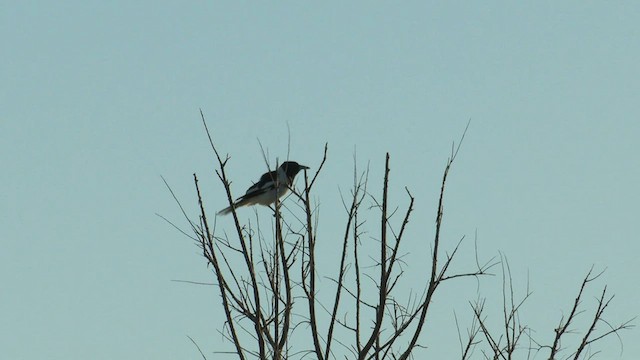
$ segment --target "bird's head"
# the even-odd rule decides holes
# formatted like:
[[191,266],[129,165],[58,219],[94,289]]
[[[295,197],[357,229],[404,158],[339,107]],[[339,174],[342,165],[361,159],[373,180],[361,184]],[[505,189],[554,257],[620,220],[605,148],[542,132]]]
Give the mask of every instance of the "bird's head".
[[281,164],[280,167],[285,172],[288,177],[292,179],[298,173],[302,170],[305,169],[309,169],[309,167],[305,166],[293,161],[286,161]]

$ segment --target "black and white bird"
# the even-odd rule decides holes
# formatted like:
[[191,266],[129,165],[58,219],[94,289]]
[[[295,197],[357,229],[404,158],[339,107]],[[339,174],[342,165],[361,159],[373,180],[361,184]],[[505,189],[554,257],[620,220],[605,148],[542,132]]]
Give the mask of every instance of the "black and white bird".
[[[245,194],[235,201],[234,206],[236,208],[258,204],[267,206],[276,202],[276,199],[281,197],[287,193],[295,177],[301,170],[310,168],[291,161],[286,161],[280,165],[277,170],[263,174],[258,182],[249,187]],[[218,214],[223,215],[231,213],[232,207],[230,206],[218,212]]]

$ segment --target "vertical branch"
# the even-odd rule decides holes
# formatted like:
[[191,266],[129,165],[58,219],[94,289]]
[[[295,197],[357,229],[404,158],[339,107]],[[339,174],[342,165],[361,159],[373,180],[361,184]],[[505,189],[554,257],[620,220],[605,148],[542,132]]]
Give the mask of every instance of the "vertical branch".
[[309,319],[314,348],[317,359],[321,360],[326,359],[322,352],[318,328],[318,324],[315,306],[316,301],[315,296],[316,292],[315,275],[315,237],[313,227],[311,204],[309,193],[313,185],[318,174],[322,168],[327,156],[327,144],[325,144],[323,159],[312,181],[310,183],[305,169],[304,174],[305,182],[304,203],[306,215],[306,225],[309,256],[308,271],[309,283],[308,287],[304,285],[304,278],[303,281],[303,287],[307,300],[309,315]]
[[550,354],[549,359],[554,360],[556,357],[556,355],[560,349],[560,341],[562,337],[567,331],[571,323],[577,315],[577,311],[582,295],[587,283],[596,278],[590,278],[593,268],[589,270],[589,271],[583,280],[577,296],[574,301],[572,309],[564,325],[561,318],[560,325],[555,330],[556,335],[555,335]]
[[387,261],[386,256],[387,258],[387,211],[388,189],[389,161],[389,153],[386,154],[384,182],[383,183],[383,198],[381,216],[381,235],[380,270],[380,280],[378,294],[378,304],[376,310],[376,316],[373,330],[368,340],[360,352],[359,356],[359,360],[363,360],[379,336],[380,330],[382,326],[384,315],[384,311],[388,293],[387,284],[388,286],[388,274],[386,269]]
[[471,326],[467,331],[467,339],[466,344],[463,344],[462,337],[460,333],[460,328],[457,317],[454,311],[454,317],[456,325],[458,332],[458,336],[461,349],[461,360],[468,360],[473,352],[474,347],[478,342],[474,341],[480,330],[477,325],[476,318],[473,318]]
[[331,353],[331,344],[333,337],[333,333],[335,322],[337,318],[339,305],[343,288],[343,282],[346,271],[346,261],[349,238],[349,234],[355,215],[360,204],[360,195],[359,193],[360,187],[356,186],[353,193],[351,206],[348,215],[347,223],[345,227],[345,231],[343,239],[343,243],[339,268],[339,272],[337,282],[337,286],[334,301],[333,309],[331,313],[330,322],[327,334],[325,353],[328,357]]
[[451,259],[445,263],[445,267],[442,272],[438,275],[437,267],[441,228],[442,224],[445,186],[450,169],[457,156],[470,124],[469,120],[457,146],[452,145],[452,152],[450,157],[447,162],[442,179],[436,219],[436,230],[434,238],[434,244],[432,256],[432,263],[431,274],[425,299],[421,306],[421,314],[416,329],[410,342],[405,351],[401,356],[400,359],[404,360],[408,358],[411,352],[416,345],[419,336],[422,330],[433,295],[440,282],[445,275],[446,267]]
[[[511,309],[513,308],[513,292],[512,279],[509,265],[507,260],[503,259],[501,263],[502,267],[502,284],[503,316],[503,320],[504,332],[506,340],[506,347],[505,349],[510,359],[510,346],[513,340],[510,331],[510,326],[511,322],[508,313],[508,308]],[[511,297],[510,296],[511,302],[509,303],[507,299],[507,272],[509,276],[509,286]],[[506,265],[506,271],[504,270]]]
[[358,226],[359,228],[358,219],[358,210],[354,214],[354,226],[353,235],[354,251],[353,249],[354,257],[354,266],[356,286],[356,333],[355,331],[357,353],[361,353],[362,349],[362,345],[360,336],[361,334],[361,278],[358,254],[358,245],[359,241]]
[[[358,220],[359,206],[354,209],[353,218],[354,218],[353,225],[353,244],[354,266],[356,286],[356,322],[355,326],[356,330],[355,332],[356,348],[358,354],[362,352],[362,345],[360,336],[361,334],[361,298],[362,294],[361,283],[361,277],[358,252],[359,238],[359,225]],[[359,189],[362,183],[362,178],[358,181],[357,173],[357,169],[355,155],[354,158],[354,189]],[[365,176],[363,172],[365,179],[363,194],[359,201],[361,203],[366,193],[366,188],[368,176],[368,168]],[[355,190],[356,194],[357,190]]]
[[226,176],[225,167],[228,158],[223,161],[213,143],[213,141],[205,120],[202,110],[200,110],[201,116],[209,141],[218,161],[221,170],[216,172],[224,187],[226,192],[228,202],[232,207],[232,213],[236,230],[242,249],[242,254],[251,279],[251,285],[253,293],[255,308],[255,316],[253,320],[254,324],[255,334],[258,340],[259,352],[261,358],[265,358],[265,341],[262,326],[262,315],[259,288],[253,263],[249,250],[247,249],[246,242],[242,230],[234,205],[233,197],[230,188],[230,182]]
[[400,232],[398,233],[394,247],[392,250],[391,255],[389,262],[388,273],[391,274],[393,270],[393,266],[394,266],[397,260],[397,256],[399,249],[400,244],[404,234],[406,227],[409,222],[410,216],[413,210],[414,202],[414,198],[411,194],[409,190],[405,186],[405,192],[406,190],[408,197],[409,195],[410,202],[401,225]]
[[[274,353],[274,359],[279,360],[281,356],[279,344],[280,336],[279,330],[280,324],[280,311],[279,307],[280,303],[280,256],[281,232],[280,203],[277,195],[276,194],[275,209],[275,240],[273,252],[273,268],[274,278],[273,295],[272,295],[274,319],[273,323],[274,341],[273,349]],[[276,189],[279,189],[279,185],[276,177]],[[278,167],[276,163],[276,170]]]
[[443,176],[440,193],[436,221],[436,230],[434,240],[434,244],[432,256],[432,262],[431,273],[426,296],[424,301],[421,305],[420,317],[419,318],[416,329],[409,344],[400,359],[404,360],[408,358],[411,352],[416,345],[419,336],[426,319],[426,317],[431,300],[439,283],[439,279],[437,269],[438,255],[440,239],[440,234],[442,222],[443,208],[443,203],[445,187],[446,182],[450,167],[454,158],[450,158],[447,163]]
[[229,329],[238,355],[241,360],[245,359],[243,351],[235,328],[234,321],[231,314],[231,310],[226,293],[227,286],[225,278],[221,271],[217,257],[214,250],[212,235],[210,231],[198,183],[197,177],[194,173],[194,180],[198,198],[198,202],[200,209],[202,222],[204,225],[204,234],[201,234],[203,245],[209,248],[210,261],[213,265],[219,286],[226,318],[229,325]]
[[582,352],[589,342],[589,338],[595,329],[596,325],[602,318],[602,316],[606,308],[609,304],[613,297],[611,297],[607,300],[605,300],[607,290],[606,286],[605,286],[598,301],[598,304],[591,323],[589,328],[583,337],[579,346],[575,353],[574,360],[578,360]]
[[437,265],[439,252],[440,238],[443,215],[443,210],[445,186],[450,169],[457,153],[457,149],[447,162],[442,180],[436,220],[436,229],[434,239],[434,244],[432,256],[432,265],[430,278],[426,296],[424,301],[421,305],[421,310],[420,317],[418,321],[416,329],[407,348],[400,358],[400,359],[404,360],[408,358],[411,352],[416,345],[419,336],[426,319],[427,312],[434,293],[440,283],[441,278],[444,276],[444,271],[438,275]]
[[[276,200],[276,246],[282,267],[283,281],[285,288],[285,299],[284,318],[282,326],[282,334],[280,339],[277,343],[277,359],[282,358],[282,352],[285,347],[288,338],[291,320],[292,306],[292,293],[291,289],[292,281],[290,277],[289,266],[286,254],[284,248],[284,239],[282,233],[282,221],[280,213],[279,200]],[[276,297],[276,302],[280,302],[280,293]]]
[[[273,303],[274,319],[273,324],[274,330],[274,343],[273,347],[274,357],[275,360],[280,360],[281,356],[280,348],[279,344],[280,340],[280,335],[279,331],[280,323],[280,311],[279,307],[280,303],[280,248],[282,235],[281,226],[280,199],[277,193],[280,188],[279,177],[277,174],[274,179],[276,192],[275,201],[274,205],[275,231],[274,237],[275,239],[273,253],[273,264],[274,280]],[[278,169],[280,164],[276,161],[276,169]]]
[[[400,338],[416,316],[416,312],[407,317],[406,308],[400,310],[402,307],[395,301],[393,302],[394,310],[394,314],[392,319],[393,325],[393,331],[391,336],[383,344],[377,343],[377,350],[375,355],[378,356],[377,352],[384,350],[382,358],[386,358],[388,353],[392,351],[392,345]],[[406,192],[409,197],[410,201],[401,225],[400,231],[395,237],[395,245],[391,251],[391,255],[389,259],[389,265],[387,271],[390,277],[392,274],[395,263],[396,265],[398,251],[413,209],[414,199],[409,190],[405,187]],[[398,280],[402,275],[402,273],[395,276],[393,283],[389,288],[390,293]],[[401,313],[397,313],[399,309]]]

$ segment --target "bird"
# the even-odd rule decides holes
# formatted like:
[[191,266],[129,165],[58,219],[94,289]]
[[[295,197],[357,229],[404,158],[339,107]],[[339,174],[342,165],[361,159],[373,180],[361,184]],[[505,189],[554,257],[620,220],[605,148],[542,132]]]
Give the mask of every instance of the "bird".
[[277,170],[268,172],[262,175],[258,182],[249,187],[244,195],[238,198],[233,205],[219,211],[217,215],[225,215],[231,213],[234,207],[236,208],[258,204],[268,206],[276,202],[276,199],[281,197],[287,193],[296,175],[302,170],[310,168],[293,161],[286,161],[281,164]]

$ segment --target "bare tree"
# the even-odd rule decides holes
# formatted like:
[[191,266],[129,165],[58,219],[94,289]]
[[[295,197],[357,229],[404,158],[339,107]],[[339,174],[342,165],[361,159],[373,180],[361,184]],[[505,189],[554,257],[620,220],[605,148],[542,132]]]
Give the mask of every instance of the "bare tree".
[[[504,327],[496,332],[488,328],[484,314],[485,301],[471,303],[474,317],[465,342],[460,335],[461,359],[470,359],[478,346],[488,346],[480,352],[484,358],[511,359],[525,339],[529,340],[527,354],[549,348],[551,360],[562,350],[561,341],[574,317],[584,288],[593,278],[587,275],[570,316],[561,322],[552,345],[544,346],[534,342],[527,327],[520,323],[518,314],[530,291],[519,301],[515,300],[508,262],[494,258],[481,263],[477,258],[470,271],[453,273],[450,269],[464,238],[460,239],[449,253],[443,253],[441,239],[446,184],[452,166],[458,154],[466,129],[457,145],[453,145],[443,173],[435,221],[435,231],[429,256],[431,263],[422,285],[414,285],[411,293],[398,290],[398,283],[410,268],[404,262],[401,251],[414,207],[414,196],[406,189],[407,203],[398,222],[394,217],[398,210],[389,210],[390,157],[387,152],[380,199],[369,193],[368,170],[359,172],[354,164],[353,187],[348,197],[343,197],[346,220],[344,225],[337,269],[329,278],[334,286],[319,288],[317,275],[330,273],[331,269],[319,268],[316,256],[318,209],[312,199],[312,193],[327,160],[326,145],[313,174],[304,171],[304,187],[300,190],[290,187],[292,200],[285,207],[279,200],[275,203],[269,231],[264,231],[256,212],[255,222],[242,223],[233,207],[234,196],[226,169],[229,157],[221,156],[213,141],[202,112],[203,123],[218,164],[217,175],[226,193],[235,229],[232,235],[218,231],[208,214],[203,201],[197,175],[194,180],[200,210],[197,221],[193,221],[183,212],[206,261],[212,266],[221,297],[221,305],[227,319],[221,334],[233,344],[232,354],[238,358],[281,359],[306,358],[323,359],[408,359],[420,345],[420,337],[428,323],[432,302],[443,282],[486,276],[495,265],[502,264],[503,282]],[[612,298],[606,296],[606,287],[599,301],[593,323],[573,355],[578,360],[586,347],[598,340],[632,326],[629,321],[596,335],[595,329]],[[376,233],[379,243],[375,255],[362,250],[361,241],[367,223],[363,219],[363,211],[377,213],[379,217]],[[365,199],[373,203],[371,207],[363,206]]]
[[[508,262],[503,258],[501,263],[503,284],[502,299],[502,326],[495,329],[490,328],[484,315],[485,305],[484,299],[471,304],[474,317],[474,322],[468,332],[468,348],[472,349],[481,343],[475,339],[479,335],[484,338],[484,347],[480,350],[484,359],[504,359],[525,358],[529,359],[538,355],[550,360],[561,359],[589,359],[598,354],[597,350],[587,353],[587,348],[609,336],[614,335],[619,336],[619,332],[633,327],[634,318],[626,320],[615,325],[611,323],[604,317],[605,311],[613,299],[613,295],[608,295],[606,285],[595,301],[595,306],[586,324],[576,325],[579,315],[591,312],[586,309],[583,303],[587,286],[601,276],[602,272],[593,276],[593,268],[588,271],[581,284],[577,295],[567,317],[562,317],[558,325],[552,332],[552,339],[545,335],[543,340],[536,340],[531,329],[526,325],[522,323],[520,316],[523,306],[530,296],[531,292],[527,284],[526,293],[518,300],[514,295],[514,284]],[[564,338],[571,335],[577,335],[577,339],[568,340],[569,346],[563,347],[562,343]],[[470,352],[463,352],[462,359],[467,359]]]

